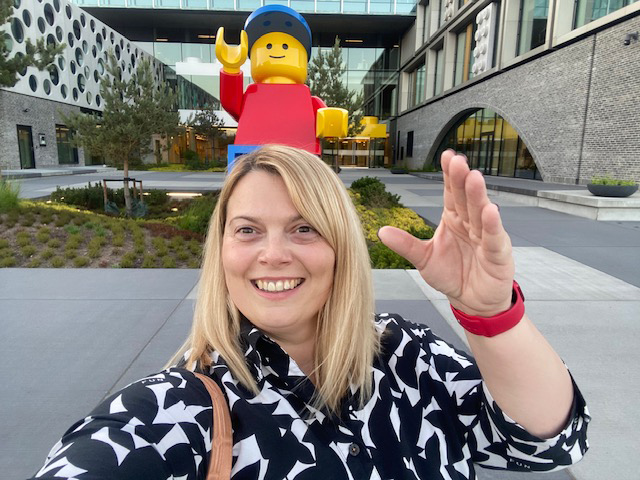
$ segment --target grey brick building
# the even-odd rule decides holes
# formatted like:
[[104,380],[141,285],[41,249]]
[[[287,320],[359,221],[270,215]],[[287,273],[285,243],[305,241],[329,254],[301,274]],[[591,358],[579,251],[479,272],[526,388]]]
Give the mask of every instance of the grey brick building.
[[[597,2],[573,2],[563,0],[549,1],[505,0],[501,2],[472,1],[455,3],[448,12],[436,11],[439,6],[446,6],[452,2],[423,2],[418,11],[416,26],[404,36],[399,116],[396,125],[396,162],[405,162],[413,168],[434,164],[443,148],[452,146],[466,152],[473,166],[491,174],[528,177],[532,174],[518,167],[519,162],[535,162],[536,178],[563,183],[586,183],[594,176],[608,175],[640,181],[640,43],[636,34],[640,29],[640,2],[607,2],[619,7],[596,11]],[[500,142],[498,128],[485,135],[483,126],[470,135],[450,132],[478,108],[498,115],[491,118],[509,123],[519,138],[517,158],[502,158],[507,141]],[[495,17],[489,27],[493,32],[492,58],[482,71],[473,70],[483,56],[476,53],[483,27],[477,19],[493,5]],[[507,160],[515,163],[515,168],[500,168]]]

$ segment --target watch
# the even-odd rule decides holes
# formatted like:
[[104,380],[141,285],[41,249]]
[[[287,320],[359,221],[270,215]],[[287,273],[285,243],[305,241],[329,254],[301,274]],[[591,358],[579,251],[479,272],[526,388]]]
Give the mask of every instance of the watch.
[[519,323],[523,317],[525,312],[524,303],[524,297],[521,289],[515,279],[513,283],[512,300],[512,304],[509,309],[497,315],[490,317],[484,317],[469,315],[451,306],[452,312],[459,323],[465,330],[476,335],[488,337],[492,337],[500,334],[512,328]]

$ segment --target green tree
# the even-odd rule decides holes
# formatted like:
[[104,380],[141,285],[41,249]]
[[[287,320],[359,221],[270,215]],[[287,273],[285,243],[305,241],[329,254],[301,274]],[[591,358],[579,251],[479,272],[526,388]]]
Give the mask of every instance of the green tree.
[[[64,50],[66,44],[46,44],[44,37],[37,40],[35,46],[28,38],[25,42],[25,54],[17,54],[10,58],[11,44],[11,40],[9,34],[4,32],[0,32],[0,87],[13,87],[18,82],[20,73],[25,71],[27,67],[32,66],[40,70],[47,68],[54,61],[56,56]],[[0,0],[0,26],[9,22],[13,14],[13,0]]]
[[117,166],[122,166],[124,171],[124,192],[126,213],[130,216],[132,209],[128,178],[129,174],[129,162],[153,151],[150,147],[152,134],[169,135],[176,130],[180,118],[174,107],[177,95],[165,84],[157,85],[154,79],[150,62],[147,58],[139,62],[135,72],[126,80],[113,52],[109,50],[107,73],[101,80],[100,92],[104,102],[103,114],[75,114],[65,118],[65,122],[74,132],[74,142],[91,153],[101,155]]
[[331,50],[325,53],[319,52],[317,56],[311,60],[308,70],[308,81],[312,94],[319,97],[330,107],[337,107],[346,109],[349,113],[349,136],[356,136],[362,129],[360,122],[362,118],[363,94],[348,89],[344,82],[344,75],[346,71],[346,67],[342,57],[342,50],[339,37],[336,36],[334,44]]
[[208,105],[203,109],[198,111],[195,115],[193,114],[187,119],[187,125],[191,127],[196,134],[204,136],[211,142],[212,154],[212,161],[216,163],[215,152],[215,139],[223,136],[224,132],[222,129],[223,124],[223,120],[217,116],[213,105]]

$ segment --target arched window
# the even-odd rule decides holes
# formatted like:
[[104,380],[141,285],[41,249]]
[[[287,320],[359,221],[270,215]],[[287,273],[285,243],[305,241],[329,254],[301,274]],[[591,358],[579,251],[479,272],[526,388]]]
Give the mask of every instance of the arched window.
[[448,131],[435,154],[431,163],[438,168],[441,153],[446,149],[451,148],[466,155],[471,168],[480,170],[486,175],[491,175],[542,180],[540,173],[528,148],[513,127],[497,113],[489,109],[479,109],[464,116]]

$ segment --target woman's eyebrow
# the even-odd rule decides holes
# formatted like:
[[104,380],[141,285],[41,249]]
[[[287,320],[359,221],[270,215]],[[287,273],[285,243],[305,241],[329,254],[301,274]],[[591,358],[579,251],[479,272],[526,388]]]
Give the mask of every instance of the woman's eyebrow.
[[[235,221],[242,220],[255,223],[259,223],[260,219],[258,218],[246,215],[238,215],[234,217],[229,219],[228,222],[231,223]],[[302,216],[298,214],[293,216],[288,219],[287,218],[287,223],[290,223],[301,220],[305,220]]]

